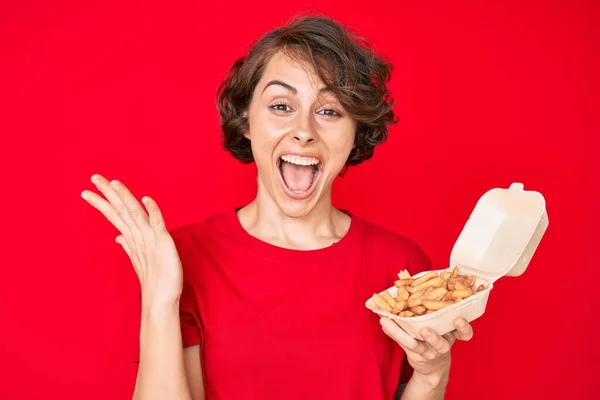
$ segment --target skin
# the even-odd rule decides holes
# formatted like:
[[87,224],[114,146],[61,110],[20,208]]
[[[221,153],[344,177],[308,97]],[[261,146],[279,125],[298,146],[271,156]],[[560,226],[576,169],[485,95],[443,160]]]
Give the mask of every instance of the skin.
[[[331,245],[345,235],[350,225],[350,217],[333,207],[331,200],[332,183],[343,167],[354,145],[356,122],[346,114],[334,95],[323,90],[323,84],[307,64],[290,59],[279,52],[270,60],[254,92],[250,106],[245,114],[249,121],[249,130],[244,135],[250,140],[258,172],[258,188],[256,198],[237,213],[240,223],[251,235],[279,247],[294,249],[320,249]],[[116,239],[130,258],[142,287],[142,316],[140,336],[140,363],[134,395],[134,399],[204,399],[204,394],[198,345],[182,349],[178,311],[182,285],[181,263],[173,241],[167,230],[158,205],[149,197],[142,198],[143,207],[121,182],[108,180],[101,175],[93,175],[92,181],[103,197],[90,190],[82,191],[82,197],[105,216],[121,233]],[[456,320],[456,330],[442,337],[430,330],[421,331],[424,341],[413,339],[389,318],[381,318],[380,322],[385,333],[402,347],[414,372],[401,399],[443,399],[450,369],[450,350],[456,340],[471,340],[473,333],[471,326],[464,320]],[[321,174],[311,195],[305,199],[297,199],[288,195],[282,183],[277,163],[279,156],[285,153],[309,154],[320,159]]]

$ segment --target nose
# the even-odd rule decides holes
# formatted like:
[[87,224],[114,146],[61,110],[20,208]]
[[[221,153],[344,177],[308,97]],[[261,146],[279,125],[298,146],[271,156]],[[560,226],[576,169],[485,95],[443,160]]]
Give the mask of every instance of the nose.
[[306,145],[312,143],[316,141],[318,137],[317,133],[311,125],[311,121],[303,121],[292,133],[292,137],[295,143],[302,145]]

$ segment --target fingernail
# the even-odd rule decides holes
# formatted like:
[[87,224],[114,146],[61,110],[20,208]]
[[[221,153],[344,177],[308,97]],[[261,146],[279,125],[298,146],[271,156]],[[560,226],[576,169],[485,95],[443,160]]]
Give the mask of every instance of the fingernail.
[[430,339],[432,337],[432,333],[431,330],[427,329],[424,329],[422,333],[423,338],[426,339]]

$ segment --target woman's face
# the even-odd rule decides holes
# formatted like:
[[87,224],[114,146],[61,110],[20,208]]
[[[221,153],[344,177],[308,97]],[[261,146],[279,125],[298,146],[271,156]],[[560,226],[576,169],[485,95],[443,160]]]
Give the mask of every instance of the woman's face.
[[265,190],[286,216],[299,217],[306,215],[321,202],[330,200],[331,187],[334,180],[344,166],[354,144],[356,124],[346,113],[334,95],[326,90],[323,83],[308,64],[292,60],[281,53],[277,53],[269,61],[256,88],[248,111],[249,129],[245,136],[250,139],[253,155],[257,166],[261,188]]

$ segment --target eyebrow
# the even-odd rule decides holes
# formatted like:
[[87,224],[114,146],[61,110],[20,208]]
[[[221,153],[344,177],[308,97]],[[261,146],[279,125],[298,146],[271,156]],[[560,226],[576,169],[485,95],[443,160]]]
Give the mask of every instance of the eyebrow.
[[[297,93],[297,89],[294,87],[282,81],[278,80],[273,80],[268,83],[264,86],[263,93],[269,86],[278,85],[283,87],[294,94],[295,96]],[[319,90],[319,93],[323,93],[332,91],[328,87],[324,87]]]

